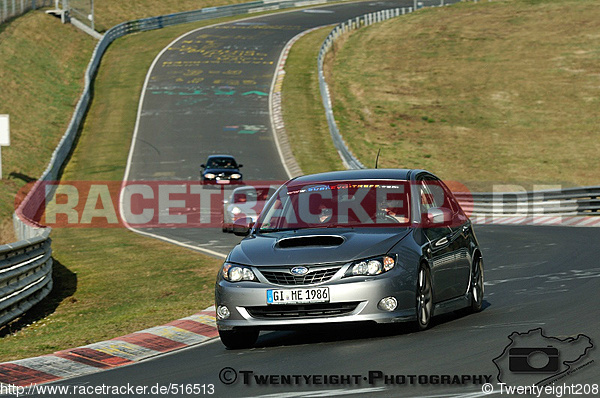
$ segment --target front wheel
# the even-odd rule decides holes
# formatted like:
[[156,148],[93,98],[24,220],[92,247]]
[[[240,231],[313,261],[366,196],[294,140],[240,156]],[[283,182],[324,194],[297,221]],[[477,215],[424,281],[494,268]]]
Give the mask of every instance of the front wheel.
[[428,328],[433,314],[433,291],[429,269],[422,264],[419,268],[417,279],[416,305],[417,319],[416,325],[419,330],[424,330]]
[[232,330],[219,330],[219,336],[222,342],[227,348],[232,349],[236,349],[249,348],[253,346],[256,342],[259,334],[259,330],[255,329],[247,328],[236,328]]
[[483,261],[481,257],[477,257],[473,264],[471,288],[471,308],[472,312],[478,312],[482,310],[483,299],[484,291],[483,268]]

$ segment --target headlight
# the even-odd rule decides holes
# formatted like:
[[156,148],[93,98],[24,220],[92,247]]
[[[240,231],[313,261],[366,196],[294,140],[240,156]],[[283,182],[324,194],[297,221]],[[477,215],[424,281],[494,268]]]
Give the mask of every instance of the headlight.
[[232,214],[237,215],[241,213],[241,209],[240,208],[236,206],[237,207],[233,207],[231,211]]
[[224,263],[221,271],[224,279],[230,282],[247,281],[256,281],[256,277],[253,272],[249,267],[241,266],[228,263]]
[[231,174],[230,178],[233,179],[239,179],[243,176],[241,174],[235,173],[233,174]]
[[203,176],[207,179],[214,179],[216,177],[215,174],[211,173],[207,173]]
[[349,268],[345,276],[355,276],[359,275],[368,276],[378,275],[386,272],[395,267],[396,261],[395,257],[389,256],[381,256],[383,257],[378,257],[360,261],[353,263]]

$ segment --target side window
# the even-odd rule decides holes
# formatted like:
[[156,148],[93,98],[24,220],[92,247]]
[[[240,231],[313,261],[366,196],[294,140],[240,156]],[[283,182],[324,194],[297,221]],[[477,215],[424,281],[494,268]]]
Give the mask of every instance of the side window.
[[443,204],[438,206],[449,211],[451,215],[451,219],[448,220],[451,228],[459,227],[468,221],[468,219],[453,194],[450,190],[443,182],[439,180],[435,180],[434,184],[435,184],[437,190],[441,193],[441,197],[443,197]]
[[420,181],[420,206],[425,214],[429,209],[437,207],[436,205],[434,196],[426,182],[427,181]]
[[432,208],[439,208],[448,207],[444,198],[445,194],[438,181],[427,178],[421,181],[421,206],[425,212]]
[[425,181],[433,195],[435,206],[447,212],[446,225],[450,228],[456,228],[466,223],[468,219],[450,189],[439,179],[431,179]]
[[[427,177],[423,177],[418,183],[420,198],[420,204],[422,217],[426,217],[429,209],[438,208],[447,208],[444,198],[444,193],[437,180]],[[425,229],[425,234],[429,240],[434,241],[445,237],[451,232],[445,222],[437,226],[430,226]],[[448,209],[448,213],[451,213],[451,209]]]

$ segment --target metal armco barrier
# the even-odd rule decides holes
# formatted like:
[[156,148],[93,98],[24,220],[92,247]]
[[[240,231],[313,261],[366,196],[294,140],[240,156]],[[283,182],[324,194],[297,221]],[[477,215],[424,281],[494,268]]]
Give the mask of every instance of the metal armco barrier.
[[25,240],[12,244],[0,246],[0,326],[9,322],[22,314],[48,295],[52,287],[52,271],[51,242],[48,229],[38,237],[29,240]]
[[521,215],[525,216],[538,215],[569,216],[600,216],[600,187],[592,187],[571,188],[552,190],[545,190],[529,192],[501,192],[479,193],[457,193],[456,196],[464,210],[471,214],[479,216],[516,216]]

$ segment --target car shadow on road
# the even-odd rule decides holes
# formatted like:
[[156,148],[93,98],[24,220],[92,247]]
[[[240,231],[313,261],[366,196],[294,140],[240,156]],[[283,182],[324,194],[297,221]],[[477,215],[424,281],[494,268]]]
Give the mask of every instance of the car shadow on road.
[[[254,348],[264,348],[282,346],[292,346],[308,344],[363,340],[407,335],[414,333],[418,333],[416,326],[410,322],[404,322],[395,324],[382,324],[368,323],[346,324],[318,325],[310,327],[306,327],[296,330],[286,330],[267,333],[262,332]],[[453,322],[469,316],[478,316],[467,309],[449,313],[434,317],[431,321],[429,329],[434,329],[439,326]],[[484,299],[482,311],[491,306],[489,302]]]

